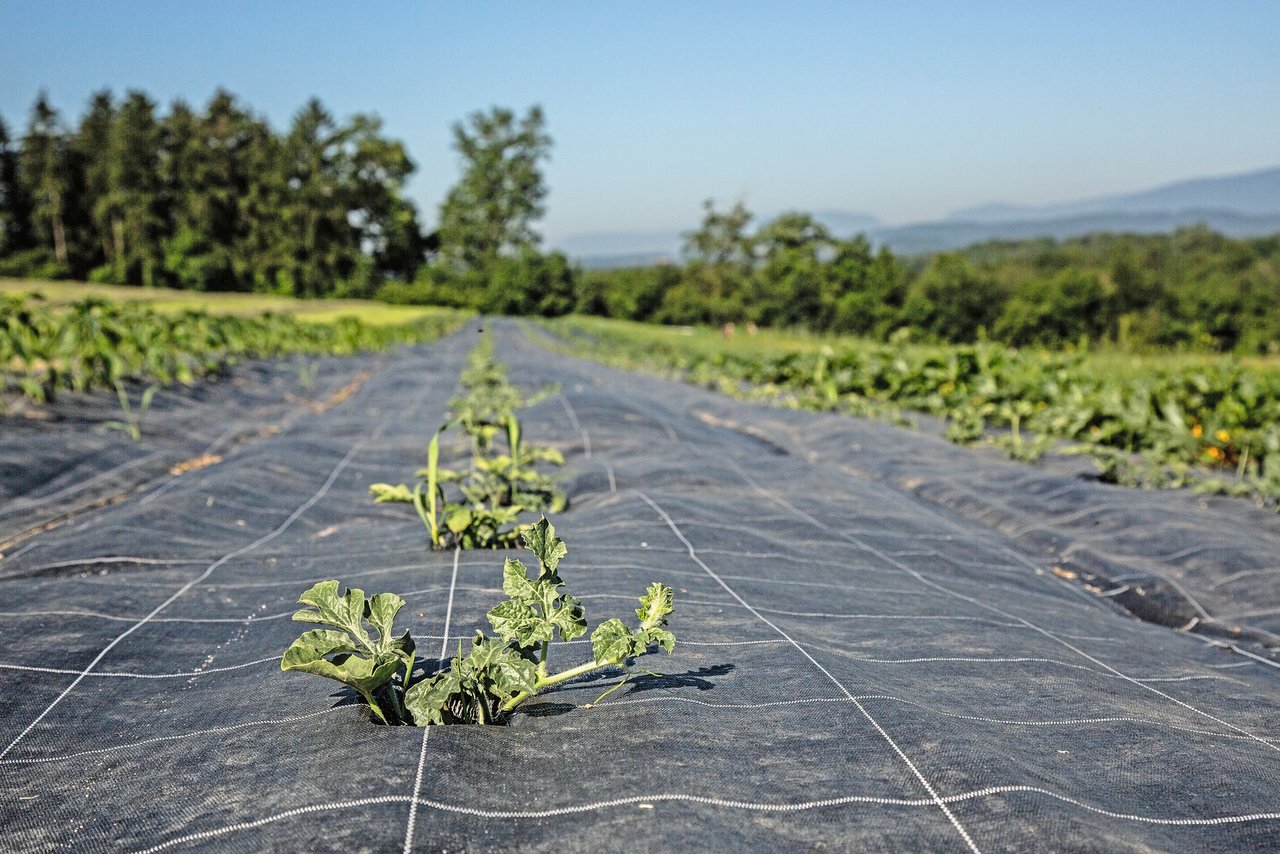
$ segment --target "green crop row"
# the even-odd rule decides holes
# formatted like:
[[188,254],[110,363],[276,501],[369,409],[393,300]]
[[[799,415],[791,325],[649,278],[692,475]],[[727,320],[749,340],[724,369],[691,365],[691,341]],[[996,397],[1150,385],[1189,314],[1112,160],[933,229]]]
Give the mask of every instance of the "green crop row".
[[34,296],[0,295],[0,393],[16,392],[38,403],[51,401],[58,392],[119,388],[126,380],[152,384],[187,383],[222,370],[239,359],[272,357],[293,354],[348,354],[435,339],[461,324],[463,314],[442,313],[397,326],[371,325],[353,317],[342,317],[330,323],[303,322],[289,315],[268,313],[255,317],[222,316],[200,311],[165,314],[143,304],[90,299],[53,306]]
[[[320,582],[303,593],[294,620],[329,627],[305,632],[282,655],[281,670],[316,674],[340,682],[356,692],[368,706],[371,720],[388,725],[501,724],[530,697],[564,682],[603,669],[623,670],[622,679],[595,699],[597,704],[628,680],[630,663],[656,646],[671,653],[677,638],[666,626],[674,608],[674,589],[654,582],[639,599],[636,631],[616,616],[603,622],[590,634],[591,658],[567,669],[552,673],[549,662],[555,649],[588,633],[584,604],[567,590],[558,566],[569,550],[544,515],[537,523],[517,523],[522,512],[564,511],[568,500],[550,478],[533,468],[538,462],[564,464],[559,451],[525,442],[516,411],[556,391],[550,387],[529,397],[507,379],[505,367],[493,359],[493,339],[488,332],[471,354],[460,380],[465,393],[450,401],[450,419],[434,433],[427,446],[427,467],[416,472],[416,485],[376,483],[368,487],[376,503],[411,503],[427,529],[430,548],[510,548],[522,542],[538,559],[534,576],[522,561],[508,557],[503,563],[501,588],[507,597],[486,613],[494,635],[478,629],[467,651],[460,642],[451,661],[418,662],[411,633],[396,634],[392,621],[407,602],[396,594],[382,593],[367,598],[360,588],[348,588],[342,595],[337,579]],[[439,467],[441,434],[455,426],[465,433],[471,454],[468,469],[448,470]],[[506,454],[498,449],[504,437]]]
[[1016,349],[993,343],[940,347],[840,344],[789,350],[751,345],[746,337],[710,347],[705,335],[652,335],[627,327],[571,319],[553,322],[550,327],[574,351],[625,366],[655,369],[741,396],[776,400],[790,405],[902,421],[908,411],[944,418],[947,437],[958,443],[992,442],[1020,459],[1034,459],[1052,447],[1096,459],[1102,480],[1134,486],[1169,487],[1192,485],[1204,491],[1246,495],[1273,506],[1280,497],[1280,371],[1251,368],[1236,360],[1150,366],[1139,371],[1109,371],[1089,354]]

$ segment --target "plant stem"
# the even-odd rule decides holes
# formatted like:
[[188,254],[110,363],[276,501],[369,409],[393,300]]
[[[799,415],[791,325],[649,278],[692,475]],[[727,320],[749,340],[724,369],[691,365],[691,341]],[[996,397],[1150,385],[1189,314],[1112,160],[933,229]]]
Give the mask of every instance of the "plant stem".
[[389,722],[373,696],[369,693],[362,690],[358,692],[364,697],[372,712],[383,724],[388,724]]
[[547,674],[549,655],[549,640],[542,642],[540,659],[538,667],[538,676],[545,678]]
[[502,711],[509,712],[528,699],[544,689],[604,667],[615,666],[621,663],[622,659],[613,659],[603,662],[589,661],[581,665],[551,676],[539,674],[535,682],[533,690],[522,692],[513,697],[502,706]]

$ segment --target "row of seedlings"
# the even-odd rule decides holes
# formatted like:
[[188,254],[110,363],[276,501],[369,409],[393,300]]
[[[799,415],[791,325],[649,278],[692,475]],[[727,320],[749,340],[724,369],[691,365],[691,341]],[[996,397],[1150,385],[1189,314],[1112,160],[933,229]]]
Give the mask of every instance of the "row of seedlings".
[[[305,632],[285,652],[280,667],[331,678],[353,689],[368,707],[372,720],[387,725],[502,724],[525,701],[550,687],[604,668],[621,669],[622,678],[595,702],[625,683],[632,660],[657,647],[671,653],[676,636],[666,627],[674,606],[672,587],[654,582],[639,599],[636,629],[615,616],[599,624],[591,634],[591,658],[555,673],[550,668],[552,647],[587,634],[588,624],[582,602],[567,591],[558,568],[568,549],[544,515],[533,524],[518,522],[522,513],[560,512],[568,500],[549,477],[533,468],[536,463],[564,464],[558,451],[525,442],[516,411],[555,391],[548,388],[529,399],[506,379],[505,369],[492,358],[492,341],[487,336],[471,354],[461,380],[465,393],[451,402],[452,418],[436,431],[428,444],[428,465],[417,473],[414,487],[381,483],[369,487],[375,501],[411,503],[424,523],[433,549],[511,548],[521,541],[538,561],[534,573],[519,559],[507,558],[502,567],[502,588],[506,598],[487,612],[491,635],[478,628],[468,651],[460,643],[456,656],[443,667],[417,659],[410,632],[397,635],[392,623],[406,601],[396,594],[382,593],[369,597],[354,587],[340,593],[338,580],[321,581],[302,594],[294,620],[326,626]],[[471,464],[465,469],[444,469],[439,466],[441,435],[456,427],[466,435]]]

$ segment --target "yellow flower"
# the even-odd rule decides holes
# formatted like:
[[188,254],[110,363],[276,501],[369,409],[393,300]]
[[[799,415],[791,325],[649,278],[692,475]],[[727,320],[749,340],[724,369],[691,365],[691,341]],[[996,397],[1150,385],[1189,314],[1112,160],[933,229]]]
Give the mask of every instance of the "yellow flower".
[[1223,456],[1222,451],[1215,447],[1209,447],[1206,452],[1209,457],[1215,460],[1219,459]]
[[1218,430],[1215,435],[1219,442],[1229,442],[1231,437],[1228,431],[1224,430]]
[[1203,434],[1203,427],[1199,424],[1194,424],[1191,429],[1191,435],[1196,438],[1200,438]]

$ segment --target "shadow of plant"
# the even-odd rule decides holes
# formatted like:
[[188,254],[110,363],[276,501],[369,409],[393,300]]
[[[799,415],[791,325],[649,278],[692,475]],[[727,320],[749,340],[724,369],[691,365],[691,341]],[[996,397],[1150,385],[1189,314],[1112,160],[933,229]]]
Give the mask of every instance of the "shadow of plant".
[[660,674],[649,672],[635,672],[623,688],[627,696],[657,690],[671,690],[679,688],[692,688],[702,691],[712,690],[715,686],[712,678],[726,675],[736,669],[735,665],[728,663],[703,667],[680,674]]

